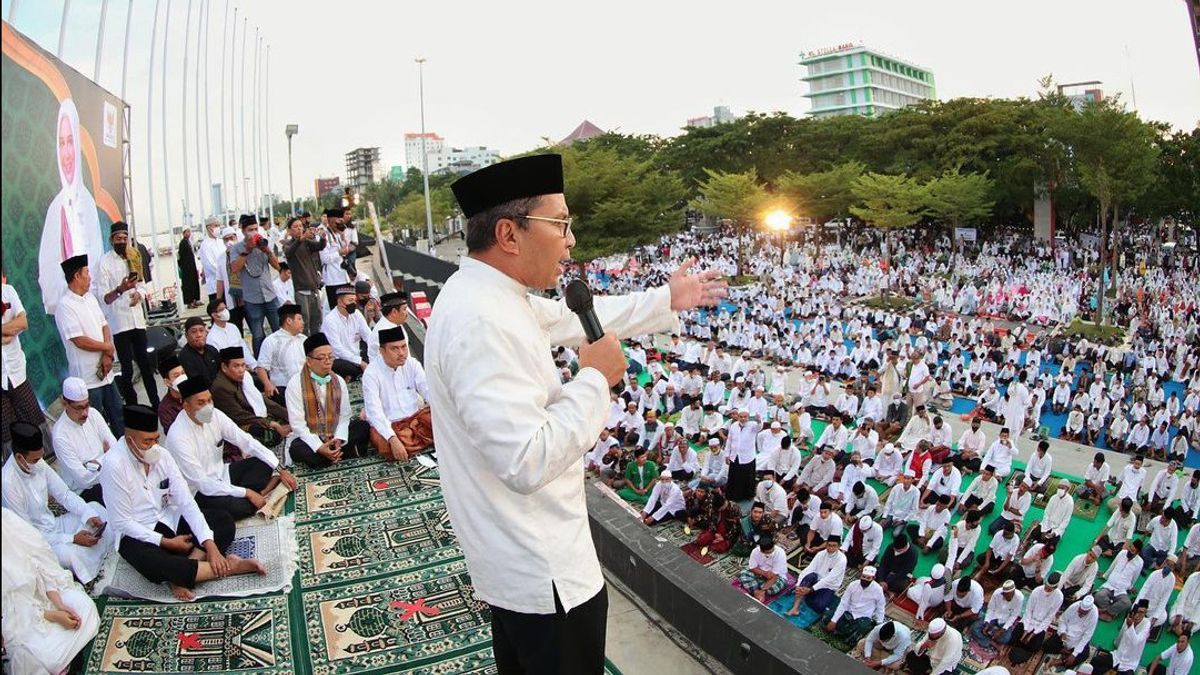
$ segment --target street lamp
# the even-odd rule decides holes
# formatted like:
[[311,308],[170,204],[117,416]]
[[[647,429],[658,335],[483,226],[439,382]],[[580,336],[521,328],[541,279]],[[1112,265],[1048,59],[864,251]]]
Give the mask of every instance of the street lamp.
[[427,61],[422,56],[414,59],[418,66],[419,74],[419,101],[420,109],[422,172],[427,229],[429,255],[434,255],[434,240],[428,177],[428,165],[426,147],[426,136],[424,116],[423,87],[423,64]]
[[294,186],[292,160],[292,137],[298,133],[298,125],[294,124],[288,124],[285,129],[285,133],[288,141],[289,169],[289,184],[291,207],[292,215],[296,214],[296,205],[294,193]]
[[779,234],[780,260],[780,267],[785,266],[785,251],[783,238],[792,221],[792,215],[781,209],[775,209],[766,214],[764,221],[768,228]]

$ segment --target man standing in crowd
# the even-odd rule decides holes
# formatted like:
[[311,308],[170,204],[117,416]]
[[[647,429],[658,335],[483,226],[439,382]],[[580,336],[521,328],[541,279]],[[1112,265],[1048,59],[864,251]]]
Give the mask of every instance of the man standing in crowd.
[[158,408],[159,400],[154,367],[148,347],[144,305],[147,289],[139,261],[129,258],[129,229],[126,223],[117,220],[111,227],[110,241],[113,248],[101,258],[96,292],[106,306],[113,340],[121,366],[121,375],[117,381],[121,395],[126,402],[132,404],[138,402],[133,382],[135,360],[152,408]]
[[31,384],[27,379],[26,360],[19,336],[28,328],[28,320],[22,303],[15,289],[5,281],[2,286],[2,310],[0,314],[0,328],[3,344],[0,353],[0,430],[4,449],[2,458],[7,458],[11,425],[18,420],[41,427],[46,421]]
[[87,256],[81,255],[64,260],[61,265],[67,284],[55,314],[55,320],[67,357],[69,374],[83,380],[87,386],[91,405],[102,412],[115,437],[125,433],[121,400],[114,383],[113,363],[116,351],[109,326],[97,300],[90,292],[91,280]]
[[270,269],[279,270],[279,263],[266,238],[260,232],[260,227],[254,215],[243,215],[240,222],[243,236],[229,251],[231,259],[230,273],[238,278],[242,294],[243,310],[251,331],[253,353],[257,355],[264,338],[263,319],[268,322],[271,332],[279,330],[278,303]]
[[283,245],[284,255],[288,263],[297,305],[299,305],[304,321],[304,330],[306,337],[319,330],[324,312],[321,297],[320,254],[326,246],[326,241],[318,228],[308,226],[304,219],[292,217],[288,222],[288,236]]
[[190,227],[185,227],[182,232],[181,239],[177,248],[177,264],[183,301],[189,309],[201,306],[202,302],[200,298],[200,281],[197,267],[196,252],[192,245],[191,237],[192,231]]

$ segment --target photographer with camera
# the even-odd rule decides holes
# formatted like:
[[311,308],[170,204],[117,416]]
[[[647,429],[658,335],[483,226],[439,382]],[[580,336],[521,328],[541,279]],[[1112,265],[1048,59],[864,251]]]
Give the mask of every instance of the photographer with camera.
[[354,283],[353,273],[347,269],[347,258],[353,250],[353,245],[345,230],[344,220],[345,210],[341,208],[331,208],[324,212],[323,221],[327,229],[327,246],[321,252],[322,276],[326,291],[328,308],[333,309],[337,303],[333,290],[344,284]]
[[306,216],[298,218],[293,217],[288,222],[288,236],[283,242],[283,250],[291,272],[295,301],[300,307],[304,322],[304,334],[309,335],[319,330],[323,316],[319,295],[321,291],[321,271],[320,253],[326,246],[326,241],[319,229],[311,224]]
[[242,215],[239,220],[244,240],[235,243],[230,250],[231,263],[230,272],[239,279],[242,291],[243,309],[251,331],[253,352],[256,357],[265,336],[262,323],[266,318],[272,333],[279,329],[278,307],[279,303],[274,291],[272,278],[269,268],[279,269],[279,263],[266,238],[261,234],[258,219],[253,215]]

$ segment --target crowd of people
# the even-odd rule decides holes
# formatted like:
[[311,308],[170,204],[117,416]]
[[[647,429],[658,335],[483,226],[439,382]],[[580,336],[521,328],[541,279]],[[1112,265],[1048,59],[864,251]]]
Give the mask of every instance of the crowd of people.
[[[190,232],[183,235],[180,260],[185,305],[198,308],[200,283],[208,291],[206,318],[192,316],[185,321],[178,350],[147,350],[147,289],[141,266],[132,259],[128,227],[120,221],[110,227],[110,250],[98,261],[81,254],[64,259],[58,271],[65,283],[54,317],[67,359],[68,375],[61,385],[61,411],[50,426],[27,377],[23,338],[30,322],[13,286],[3,284],[3,477],[4,541],[3,637],[16,672],[61,672],[97,632],[96,607],[82,587],[95,584],[110,556],[117,556],[148,580],[166,585],[179,600],[192,600],[200,583],[233,575],[260,574],[283,561],[242,558],[228,550],[239,522],[256,515],[274,491],[297,489],[294,464],[317,468],[375,452],[391,460],[406,460],[431,444],[426,374],[408,349],[406,292],[381,293],[355,265],[353,228],[345,211],[330,208],[316,225],[306,214],[288,219],[285,230],[247,214],[225,226],[210,218],[195,264]],[[361,396],[361,410],[351,408],[351,388]],[[135,388],[133,374],[141,376],[142,393]]]
[[[1193,259],[1163,259],[1146,241],[1130,247],[1114,274],[1118,290],[1110,319],[1128,328],[1123,344],[1098,344],[1059,332],[1077,318],[1096,316],[1094,251],[1061,243],[1054,248],[1011,236],[959,254],[946,243],[923,244],[910,238],[893,245],[890,267],[869,234],[854,237],[845,245],[791,247],[782,253],[772,239],[724,233],[673,235],[630,256],[598,261],[577,270],[593,286],[616,294],[655,286],[688,255],[729,275],[752,275],[719,309],[689,311],[668,343],[649,335],[628,341],[629,381],[614,397],[607,427],[585,461],[592,474],[636,506],[649,527],[675,520],[695,535],[693,549],[748,557],[737,583],[761,602],[792,595],[786,614],[808,619],[845,642],[857,643],[868,666],[936,674],[953,672],[973,640],[1017,665],[1044,653],[1058,666],[1083,672],[1133,673],[1139,666],[1151,631],[1168,630],[1179,639],[1153,659],[1151,672],[1186,673],[1193,667],[1189,638],[1200,620],[1200,470],[1184,470],[1194,456],[1200,389],[1200,279]],[[1050,435],[1129,454],[1129,463],[1115,474],[1100,451],[1082,477],[1056,475]],[[1083,552],[1055,566],[1055,555],[1068,533],[1077,502],[1106,519],[1103,531]],[[888,290],[918,302],[899,310],[861,302]],[[1122,622],[1115,643],[1091,647],[1100,620]],[[885,617],[884,607],[893,601],[915,605],[913,626]],[[564,378],[570,378],[574,353],[560,347],[554,354]],[[919,556],[937,557],[929,576],[914,577]],[[1061,433],[1050,433],[1047,417],[1066,414]],[[1028,517],[1035,498],[1045,505],[1040,518]],[[927,637],[913,644],[911,628],[927,628]],[[1148,458],[1167,463],[1151,475]],[[983,420],[1001,425],[990,439]],[[1027,442],[1028,461],[1013,464]]]

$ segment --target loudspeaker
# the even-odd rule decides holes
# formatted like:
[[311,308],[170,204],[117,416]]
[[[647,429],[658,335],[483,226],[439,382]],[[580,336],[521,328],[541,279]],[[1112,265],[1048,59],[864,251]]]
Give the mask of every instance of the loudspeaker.
[[166,357],[176,353],[178,342],[178,334],[174,329],[164,326],[156,326],[147,328],[147,348],[153,355],[155,363]]

